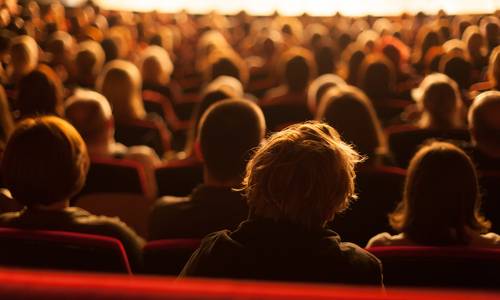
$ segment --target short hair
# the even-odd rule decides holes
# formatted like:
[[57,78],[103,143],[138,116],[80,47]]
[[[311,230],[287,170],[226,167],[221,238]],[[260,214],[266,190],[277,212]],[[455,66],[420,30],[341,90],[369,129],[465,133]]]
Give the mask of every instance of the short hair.
[[31,37],[27,35],[22,35],[16,37],[12,39],[10,50],[11,58],[11,63],[14,69],[14,74],[22,76],[27,74],[36,68],[39,59],[38,46],[35,40]]
[[357,151],[371,159],[378,154],[382,154],[387,152],[387,147],[381,124],[378,118],[371,102],[361,90],[355,87],[347,85],[329,89],[321,100],[319,109],[316,115],[316,119],[327,123],[336,129],[340,134],[343,140],[353,144]]
[[315,77],[316,72],[316,68],[314,64],[314,58],[310,51],[304,48],[294,47],[283,53],[280,61],[278,73],[290,91],[301,91],[306,89],[311,79]]
[[201,120],[199,130],[199,140],[201,152],[203,156],[204,163],[209,174],[218,180],[223,181],[242,178],[246,164],[250,157],[251,151],[259,145],[265,134],[265,121],[264,116],[260,108],[254,103],[248,100],[223,100],[211,106],[204,114]]
[[346,84],[344,80],[340,77],[334,74],[323,74],[312,81],[308,88],[308,102],[307,102],[310,112],[314,114],[317,110],[322,96],[326,93],[328,89],[338,86]]
[[469,110],[468,116],[469,128],[470,126],[472,136],[476,143],[480,143],[483,145],[487,145],[492,146],[496,149],[500,149],[500,122],[498,118],[498,114],[500,111],[500,91],[488,91],[480,94],[475,98]]
[[140,63],[140,68],[143,79],[144,82],[153,83],[168,83],[169,80],[174,68],[172,61],[168,53],[164,48],[157,46],[150,46],[142,53]]
[[19,92],[16,102],[21,117],[40,115],[52,115],[63,116],[63,86],[57,74],[48,65],[40,65],[39,67],[21,79],[18,86]]
[[461,124],[461,96],[458,86],[454,80],[444,74],[439,73],[435,73],[425,77],[418,88],[412,91],[412,95],[422,108],[423,114],[420,121],[421,125],[425,127],[432,123],[442,128],[446,129],[459,127]]
[[406,234],[415,243],[430,245],[467,244],[466,226],[475,231],[486,232],[491,225],[480,214],[480,197],[478,180],[475,168],[470,158],[459,148],[449,143],[441,142],[434,142],[421,148],[410,161],[403,194],[403,199],[398,205],[396,209],[389,217],[390,224],[395,229]]
[[458,85],[462,90],[468,90],[471,85],[472,81],[472,72],[473,67],[470,61],[468,61],[460,52],[452,51],[442,56],[439,63],[439,71],[453,79]]
[[123,60],[115,60],[106,64],[102,72],[97,79],[97,90],[104,95],[111,105],[115,119],[117,123],[125,123],[144,118],[146,114],[142,98],[142,79],[138,68],[133,63]]
[[366,56],[362,63],[359,70],[357,85],[364,91],[371,101],[382,100],[390,96],[396,84],[396,71],[392,61],[380,54],[375,54]]
[[[105,54],[100,44],[96,42],[91,40],[89,40],[79,43],[77,53],[75,59],[75,64],[77,71],[77,76],[80,81],[95,80],[98,75],[102,70],[103,66],[105,62]],[[92,85],[96,84],[92,81]]]
[[246,172],[242,185],[242,190],[247,197],[250,210],[253,215],[294,223],[311,228],[321,226],[333,218],[335,214],[347,208],[351,198],[355,198],[355,166],[361,159],[357,152],[341,140],[338,133],[329,125],[317,122],[307,122],[293,125],[272,135],[256,152],[247,165]]
[[65,117],[77,130],[87,144],[92,144],[99,141],[99,139],[107,131],[106,129],[113,125],[113,119],[111,107],[104,96],[96,92],[88,90],[78,90],[75,94],[66,101],[65,108]]
[[5,185],[10,191],[15,199],[24,205],[30,206],[35,205],[48,205],[68,199],[80,191],[84,184],[89,164],[89,160],[85,144],[76,130],[67,122],[57,117],[50,116],[28,118],[20,122],[8,141],[4,154],[1,169]]

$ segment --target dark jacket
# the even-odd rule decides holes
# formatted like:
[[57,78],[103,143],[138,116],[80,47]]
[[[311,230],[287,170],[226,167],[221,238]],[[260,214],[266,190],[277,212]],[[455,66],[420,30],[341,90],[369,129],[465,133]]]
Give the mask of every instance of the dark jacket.
[[132,270],[136,271],[142,267],[142,248],[145,242],[135,232],[117,218],[113,218],[93,215],[83,209],[76,207],[70,207],[63,210],[48,210],[24,209],[18,212],[7,213],[0,215],[0,227],[7,227],[25,229],[56,230],[100,235],[112,237],[121,241],[127,254]]
[[194,189],[191,195],[186,197],[175,197],[169,196],[161,198],[155,205],[150,216],[149,223],[149,239],[153,240],[175,238],[202,238],[209,233],[224,229],[236,229],[240,222],[246,219],[248,215],[248,208],[245,200],[240,192],[236,192],[228,187],[214,187],[205,185],[201,185]]
[[333,231],[326,229],[308,230],[297,225],[258,218],[252,218],[240,224],[238,230],[231,232],[226,230],[213,233],[204,238],[200,246],[185,266],[180,276],[212,277],[310,282],[327,282],[382,285],[383,281],[380,261],[376,257],[354,244],[341,242],[340,237]]

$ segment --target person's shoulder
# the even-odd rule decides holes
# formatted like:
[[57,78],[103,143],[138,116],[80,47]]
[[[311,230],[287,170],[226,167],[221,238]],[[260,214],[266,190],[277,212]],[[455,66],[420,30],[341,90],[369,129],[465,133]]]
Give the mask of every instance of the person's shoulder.
[[176,196],[163,196],[156,201],[153,207],[153,211],[157,210],[161,210],[161,211],[165,210],[169,211],[170,210],[174,210],[181,207],[184,207],[191,204],[191,197],[189,196],[180,197]]
[[106,229],[111,229],[120,230],[124,229],[128,230],[129,229],[128,225],[123,222],[117,217],[111,217],[103,215],[96,215],[89,212],[83,209],[76,207],[71,207],[65,210],[70,213],[74,222],[79,225],[83,226],[92,227]]
[[489,232],[489,233],[479,235],[477,246],[489,247],[500,247],[500,235],[497,234],[493,232]]

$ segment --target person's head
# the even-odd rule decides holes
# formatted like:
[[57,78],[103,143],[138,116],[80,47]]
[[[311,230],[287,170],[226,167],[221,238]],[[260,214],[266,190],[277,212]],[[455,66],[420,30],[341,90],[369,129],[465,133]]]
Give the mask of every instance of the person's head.
[[366,56],[363,48],[356,43],[352,43],[346,48],[342,54],[342,61],[344,62],[345,74],[344,78],[346,79],[346,82],[352,85],[356,85],[358,81],[358,76],[360,67],[362,63]]
[[403,194],[403,199],[398,205],[395,211],[389,217],[391,226],[398,231],[403,232],[416,243],[430,245],[467,244],[466,228],[481,232],[489,230],[489,225],[479,213],[480,205],[480,197],[478,180],[475,168],[470,158],[459,148],[449,143],[441,142],[435,142],[421,148],[410,161]]
[[472,82],[472,75],[473,67],[470,61],[462,54],[459,52],[454,51],[447,53],[441,57],[439,64],[439,72],[445,74],[455,81],[460,89],[464,90],[468,90]]
[[488,46],[489,51],[490,51],[494,48],[500,44],[500,40],[499,36],[500,32],[500,21],[498,17],[496,16],[488,16],[481,19],[480,24],[481,33],[485,36]]
[[75,42],[73,37],[68,33],[64,31],[56,31],[49,36],[46,46],[46,51],[51,54],[50,61],[52,66],[60,64],[64,65],[68,63],[73,59],[74,49]]
[[354,144],[356,150],[363,155],[367,155],[369,159],[373,159],[378,154],[382,154],[387,152],[387,146],[380,122],[378,118],[371,102],[362,91],[355,87],[351,86],[341,86],[329,89],[322,98],[316,116],[316,120],[326,122],[338,131],[344,141]]
[[490,155],[500,156],[500,95],[500,91],[489,91],[480,94],[477,96],[470,107],[468,117],[469,127],[474,144],[482,150],[486,152]]
[[329,125],[316,122],[308,122],[291,126],[270,136],[266,142],[261,145],[247,165],[246,172],[242,185],[242,191],[246,194],[249,207],[252,215],[297,224],[310,228],[315,228],[323,226],[337,214],[347,208],[351,198],[355,197],[354,172],[355,165],[360,161],[360,157],[355,150],[341,140],[338,133]]
[[223,51],[216,51],[208,57],[208,65],[206,70],[205,79],[206,82],[210,82],[220,76],[229,76],[237,79],[244,85],[247,83],[249,75],[247,66],[244,60],[237,54],[232,50],[228,49]]
[[170,83],[170,78],[174,68],[174,66],[167,51],[165,49],[158,46],[149,46],[144,52],[141,56],[140,63],[140,68],[142,76],[144,83],[154,84],[159,85],[164,85]]
[[57,117],[51,116],[46,116],[35,118],[28,118],[19,123],[8,141],[4,154],[1,169],[3,182],[18,202],[29,207],[46,206],[67,200],[80,191],[84,184],[89,164],[89,160],[85,144],[76,130],[67,122]]
[[252,150],[257,147],[264,137],[265,131],[265,120],[262,111],[257,105],[250,101],[246,100],[224,100],[212,105],[204,114],[200,122],[198,139],[199,147],[206,170],[207,174],[210,179],[223,184],[226,183],[236,185],[240,183]]
[[103,50],[100,44],[94,41],[89,40],[79,43],[75,61],[76,79],[79,84],[83,86],[92,87],[95,85],[96,78],[102,70],[105,60],[105,55]]
[[142,100],[142,82],[140,73],[137,67],[130,62],[123,60],[115,60],[106,64],[104,69],[98,77],[96,86],[98,91],[103,94],[110,103],[113,111],[113,115],[117,123],[125,123],[144,118],[146,114]]
[[304,91],[307,87],[311,79],[314,78],[316,71],[314,64],[314,59],[310,51],[303,48],[294,47],[283,53],[280,61],[278,70],[280,78],[282,78],[283,82],[288,88],[291,91]]
[[488,73],[488,79],[493,85],[497,90],[500,90],[500,46],[496,46],[493,50],[490,56],[487,73]]
[[104,145],[113,140],[114,130],[114,124],[111,107],[104,96],[96,92],[88,90],[78,90],[75,94],[66,101],[65,106],[65,117],[77,130],[88,146],[100,145]]
[[27,35],[21,35],[23,36],[18,36],[12,39],[10,50],[10,56],[11,60],[10,62],[12,79],[15,81],[26,75],[35,69],[38,63],[38,58],[39,54],[38,45],[34,39]]
[[450,78],[446,74],[435,73],[425,77],[418,88],[412,91],[412,96],[417,102],[422,112],[419,125],[424,128],[430,128],[443,129],[458,128],[462,126],[463,122],[461,114],[462,112],[462,103],[458,85]]
[[105,62],[109,62],[113,60],[118,59],[119,54],[118,53],[118,46],[115,40],[114,40],[110,38],[105,38],[100,43],[103,50],[105,54]]
[[465,42],[469,56],[473,61],[478,58],[481,58],[487,55],[488,52],[487,47],[487,43],[484,37],[481,33],[479,27],[475,25],[471,25],[464,31],[462,39]]
[[390,96],[396,84],[396,73],[395,68],[391,61],[382,55],[368,55],[363,61],[360,67],[358,78],[358,85],[372,101],[381,100]]
[[16,102],[19,113],[21,118],[28,116],[43,115],[52,115],[63,116],[63,86],[58,76],[51,68],[46,65],[40,65],[39,67],[22,78],[19,83],[18,88],[18,94]]
[[318,108],[320,100],[327,91],[331,88],[338,86],[345,85],[345,81],[340,77],[336,75],[332,74],[325,74],[318,77],[312,81],[308,88],[308,100],[307,104],[309,109],[312,114],[315,114]]

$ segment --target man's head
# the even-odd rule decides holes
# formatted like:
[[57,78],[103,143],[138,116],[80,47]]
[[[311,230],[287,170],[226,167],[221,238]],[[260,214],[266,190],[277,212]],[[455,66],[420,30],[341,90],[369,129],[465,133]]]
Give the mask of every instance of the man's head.
[[500,156],[500,129],[500,103],[500,91],[488,91],[477,96],[469,110],[468,119],[469,123],[469,127],[473,141],[478,148],[487,154],[494,156]]
[[299,224],[310,228],[322,226],[333,218],[335,214],[347,208],[350,198],[355,197],[355,191],[354,180],[355,176],[354,167],[361,159],[357,152],[341,140],[338,133],[329,125],[316,122],[310,122],[291,126],[273,135],[258,149],[253,157],[248,163],[242,189],[248,197],[248,203],[253,215]]
[[231,183],[240,181],[244,173],[246,164],[250,157],[253,149],[257,147],[264,137],[265,131],[265,122],[263,114],[259,107],[251,101],[245,100],[224,100],[212,105],[204,114],[201,120],[199,128],[199,144],[201,153],[207,173],[211,179],[220,183]]
[[67,200],[72,196],[79,192],[84,184],[89,164],[89,160],[86,147],[78,132],[67,122],[57,117],[46,116],[35,118],[28,118],[20,122],[8,141],[4,154],[1,169],[4,182],[16,200],[25,205],[29,206],[48,205]]

